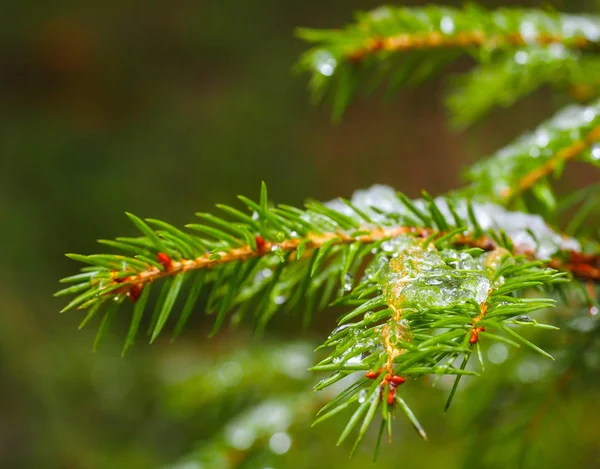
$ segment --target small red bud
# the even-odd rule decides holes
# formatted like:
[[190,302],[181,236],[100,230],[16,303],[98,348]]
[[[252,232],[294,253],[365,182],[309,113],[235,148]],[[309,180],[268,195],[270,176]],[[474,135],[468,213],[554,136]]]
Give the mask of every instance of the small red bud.
[[393,405],[395,403],[396,399],[396,392],[395,388],[390,388],[388,392],[387,399],[388,406],[389,405]]
[[405,378],[397,375],[395,375],[391,377],[389,381],[390,383],[390,385],[397,386],[398,386],[404,383],[406,380]]
[[368,371],[364,376],[370,379],[375,379],[379,377],[381,373],[381,368],[380,370],[374,371]]
[[472,329],[471,334],[469,341],[470,344],[475,344],[478,342],[479,338],[479,333],[485,331],[485,328],[483,327],[480,327]]
[[264,238],[262,236],[258,235],[254,237],[256,238],[255,239],[256,247],[258,252],[262,252],[265,250],[266,246],[266,242]]
[[143,285],[139,284],[135,284],[130,287],[130,288],[127,294],[128,294],[129,299],[134,303],[137,301],[143,289]]
[[172,259],[166,254],[162,252],[158,252],[157,257],[158,262],[166,269],[164,270],[170,270],[172,266]]

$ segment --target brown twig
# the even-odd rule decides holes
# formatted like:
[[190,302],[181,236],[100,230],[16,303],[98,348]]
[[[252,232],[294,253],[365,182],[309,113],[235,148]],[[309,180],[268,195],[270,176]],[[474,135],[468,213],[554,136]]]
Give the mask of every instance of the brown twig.
[[[526,41],[521,34],[516,33],[504,35],[488,36],[482,31],[471,31],[448,36],[438,32],[434,32],[423,34],[414,34],[404,33],[384,38],[378,37],[370,38],[364,46],[348,52],[347,57],[352,61],[359,61],[366,55],[379,51],[388,51],[401,52],[415,50],[421,50],[441,48],[462,48],[487,46],[496,47],[504,45],[521,46],[534,42],[540,45],[549,45],[555,43],[565,43],[566,39],[559,34],[541,33],[532,41]],[[574,47],[583,48],[590,45],[591,41],[583,36],[569,39]]]
[[[354,236],[341,232],[333,232],[318,234],[310,234],[303,238],[295,238],[277,242],[262,240],[260,246],[255,249],[248,245],[217,253],[208,253],[194,259],[166,260],[164,253],[159,253],[160,261],[164,269],[150,266],[145,270],[129,276],[117,278],[114,271],[112,283],[119,283],[123,288],[110,291],[111,294],[126,293],[133,293],[130,297],[134,302],[144,285],[155,281],[161,278],[192,270],[210,269],[219,265],[264,256],[278,249],[292,255],[303,242],[307,251],[316,249],[333,240],[334,245],[350,244],[358,241],[366,244],[407,235],[425,239],[434,232],[429,228],[407,227],[400,226],[388,228],[361,229],[369,233],[358,236]],[[572,252],[569,259],[554,258],[548,261],[549,267],[569,271],[575,276],[583,280],[600,281],[600,261],[598,256]],[[487,251],[492,251],[498,247],[491,238],[484,236],[474,238],[468,235],[457,235],[452,240],[453,244],[459,246],[477,247]],[[520,249],[517,245],[514,252],[534,260],[536,253],[528,249]],[[437,237],[442,237],[445,233],[441,232]]]

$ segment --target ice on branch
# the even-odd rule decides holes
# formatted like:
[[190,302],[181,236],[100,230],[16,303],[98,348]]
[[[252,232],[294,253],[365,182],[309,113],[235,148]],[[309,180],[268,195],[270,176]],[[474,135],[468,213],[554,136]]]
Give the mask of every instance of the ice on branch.
[[[334,107],[334,115],[339,118],[360,87],[371,91],[384,83],[392,93],[402,86],[418,83],[432,75],[467,51],[480,63],[488,62],[497,53],[519,52],[521,59],[528,49],[557,45],[571,49],[587,49],[600,41],[600,20],[597,16],[563,14],[536,10],[504,8],[492,11],[470,5],[461,9],[436,6],[413,8],[385,6],[369,12],[357,14],[356,21],[342,29],[330,30],[301,29],[298,33],[301,38],[316,45],[302,56],[298,66],[300,70],[311,73],[311,88],[317,101],[330,96]],[[548,58],[560,65],[565,59],[560,55]]]
[[[492,203],[481,203],[473,202],[472,207],[477,223],[482,230],[503,230],[508,235],[515,245],[519,246],[522,250],[534,252],[539,259],[548,259],[558,251],[569,250],[580,250],[580,243],[576,240],[560,234],[546,224],[541,216],[508,210],[499,205]],[[381,185],[375,185],[368,189],[356,191],[351,200],[352,204],[369,214],[372,219],[380,221],[389,220],[389,214],[397,214],[405,217],[411,215],[405,205],[398,199],[396,191],[392,187]],[[465,200],[459,199],[454,202],[456,213],[467,222],[469,230],[474,230],[474,226],[468,215],[468,205]],[[329,206],[348,216],[357,216],[348,206],[337,200],[328,202]],[[447,219],[452,217],[446,198],[440,197],[435,199],[435,203]],[[412,202],[419,208],[425,210],[426,202],[420,198]]]
[[597,143],[600,139],[600,100],[586,106],[573,105],[561,110],[551,119],[539,126],[536,130],[521,137],[514,143],[500,150],[490,158],[480,161],[471,168],[467,175],[475,186],[474,190],[480,195],[490,194],[500,200],[510,199],[539,184],[543,184],[546,177],[552,174],[559,176],[568,161],[576,159],[598,166],[600,162],[600,148]]

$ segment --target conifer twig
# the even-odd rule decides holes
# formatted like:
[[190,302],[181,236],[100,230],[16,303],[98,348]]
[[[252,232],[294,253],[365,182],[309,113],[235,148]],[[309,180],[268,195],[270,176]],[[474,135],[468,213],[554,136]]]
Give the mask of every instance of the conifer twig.
[[[565,42],[565,38],[559,34],[541,33],[534,37],[526,40],[521,34],[516,33],[488,36],[484,31],[473,31],[469,32],[461,32],[453,36],[446,36],[438,31],[425,34],[414,34],[404,33],[388,37],[373,37],[366,40],[366,45],[346,52],[346,57],[352,61],[362,60],[365,56],[379,51],[398,52],[406,52],[414,50],[441,49],[479,47],[485,46],[492,48],[504,46],[512,46],[516,47],[535,44],[544,46]],[[583,48],[593,43],[585,36],[579,36],[571,43],[572,47]]]
[[516,187],[504,189],[501,193],[501,197],[508,200],[524,192],[533,186],[543,178],[553,173],[558,167],[575,158],[595,143],[600,140],[600,125],[593,128],[583,139],[574,142],[559,151],[543,165],[535,168],[520,179]]

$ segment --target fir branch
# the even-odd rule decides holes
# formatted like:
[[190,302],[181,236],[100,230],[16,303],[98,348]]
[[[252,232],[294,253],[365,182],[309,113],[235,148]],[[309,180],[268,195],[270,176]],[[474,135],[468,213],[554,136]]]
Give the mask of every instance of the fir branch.
[[[491,52],[546,47],[557,44],[570,49],[587,48],[600,40],[600,20],[594,16],[577,16],[522,9],[503,9],[491,11],[471,6],[460,9],[436,6],[421,8],[409,8],[385,6],[357,16],[356,22],[340,30],[321,30],[299,29],[298,36],[317,45],[303,55],[298,69],[312,73],[311,85],[315,98],[319,100],[330,93],[334,103],[334,117],[339,118],[356,91],[362,84],[372,90],[388,77],[390,89],[396,89],[404,83],[419,82],[468,49],[478,61],[487,61]],[[396,55],[406,55],[405,60],[396,59]]]
[[521,137],[514,143],[498,151],[491,157],[475,164],[467,174],[467,178],[475,184],[471,191],[480,195],[490,195],[502,203],[506,203],[518,197],[527,191],[533,189],[533,194],[548,204],[544,198],[553,197],[546,189],[546,178],[551,175],[560,175],[566,163],[575,159],[597,166],[600,156],[600,149],[596,146],[600,140],[600,100],[587,106],[570,106],[560,111],[552,118],[539,126],[536,130]]
[[[551,298],[524,298],[521,293],[532,288],[548,288],[566,282],[564,274],[546,267],[553,264],[588,279],[597,275],[598,256],[581,254],[573,250],[566,259],[563,250],[577,245],[574,240],[564,239],[542,223],[532,243],[524,242],[524,229],[536,228],[536,216],[512,213],[491,204],[483,206],[448,198],[435,199],[426,194],[419,201],[380,187],[357,193],[351,201],[337,200],[324,204],[309,202],[303,210],[284,205],[271,206],[264,184],[259,202],[240,197],[253,214],[248,215],[233,208],[222,210],[236,218],[238,223],[207,214],[198,215],[211,224],[187,226],[202,235],[192,235],[157,220],[144,220],[128,215],[144,236],[140,238],[119,238],[108,245],[133,253],[133,257],[118,255],[68,255],[75,260],[90,264],[83,273],[63,280],[76,283],[57,294],[77,294],[66,308],[90,309],[85,322],[106,308],[95,344],[107,333],[109,323],[126,295],[135,303],[125,348],[134,343],[147,302],[151,284],[162,278],[163,282],[150,323],[149,333],[153,342],[168,322],[186,281],[192,283],[175,331],[179,334],[199,297],[199,291],[208,284],[207,310],[216,312],[214,334],[233,309],[241,317],[253,303],[259,330],[263,328],[283,302],[294,308],[305,298],[311,309],[325,307],[335,295],[337,304],[353,307],[343,317],[324,345],[334,350],[312,370],[335,373],[316,386],[322,390],[357,371],[367,375],[325,405],[319,422],[355,404],[359,404],[340,437],[340,444],[358,427],[357,446],[381,408],[383,423],[391,437],[391,414],[396,410],[403,412],[422,437],[426,434],[398,389],[405,381],[425,375],[457,376],[446,406],[451,402],[462,376],[477,374],[465,367],[480,338],[527,346],[548,357],[547,353],[511,329],[509,325],[538,325],[533,321],[518,321],[523,315],[555,305]],[[494,230],[494,222],[504,226],[508,232]],[[185,256],[211,249],[189,260]],[[523,240],[516,246],[510,236]],[[523,226],[513,223],[520,216]],[[453,364],[462,359],[460,368]]]
[[523,177],[519,181],[515,189],[508,188],[502,191],[501,196],[505,199],[510,199],[534,186],[537,182],[561,168],[569,161],[574,159],[590,148],[600,140],[600,125],[596,125],[580,140],[574,142],[559,151],[548,160],[544,165],[533,169]]
[[547,83],[557,90],[563,90],[575,95],[578,100],[586,101],[598,96],[598,87],[600,83],[597,78],[600,71],[600,61],[596,56],[584,55],[581,51],[567,49],[561,44],[555,44],[550,47],[539,47],[521,48],[494,55],[489,61],[483,62],[472,71],[455,79],[447,100],[447,105],[455,125],[462,128],[471,125],[496,106],[508,107]]
[[[471,207],[444,199],[411,201],[401,194],[395,198],[397,207],[383,214],[360,200],[327,206],[313,202],[304,211],[283,205],[263,208],[256,221],[251,218],[238,225],[213,216],[200,215],[218,226],[229,226],[229,230],[241,235],[237,238],[210,225],[188,225],[194,230],[210,234],[211,238],[190,235],[157,220],[147,222],[163,228],[155,231],[141,219],[128,215],[145,236],[141,238],[121,238],[104,244],[133,253],[133,257],[121,255],[67,255],[73,259],[90,265],[82,274],[67,278],[63,282],[76,284],[59,291],[56,295],[77,295],[62,311],[74,308],[91,310],[84,323],[88,322],[111,297],[119,301],[126,296],[136,305],[126,347],[133,343],[147,302],[150,285],[161,279],[166,279],[158,299],[151,326],[152,341],[157,338],[173,310],[183,284],[194,271],[205,271],[206,275],[195,277],[177,328],[178,334],[187,320],[203,286],[211,283],[208,308],[218,312],[214,332],[220,328],[229,311],[239,304],[254,298],[261,298],[258,307],[263,315],[260,320],[262,328],[278,308],[272,301],[276,290],[295,306],[305,293],[318,291],[335,270],[329,289],[344,283],[348,274],[357,270],[373,249],[385,241],[408,236],[428,243],[491,251],[503,246],[531,260],[540,259],[586,280],[598,280],[596,258],[580,255],[578,264],[571,262],[559,252],[570,248],[576,257],[575,244],[564,241],[546,247],[544,252],[538,252],[535,244],[513,245],[509,238],[501,238],[492,230],[484,233]],[[212,245],[212,250],[189,260],[185,255],[201,251]],[[242,197],[251,210],[264,206]],[[261,268],[269,269],[270,278],[263,278],[258,275]],[[554,235],[550,229],[547,234],[537,233],[543,239]],[[289,297],[294,287],[299,287],[297,296]],[[510,213],[498,212],[502,217],[511,218]],[[253,244],[244,244],[242,236],[251,240]]]

